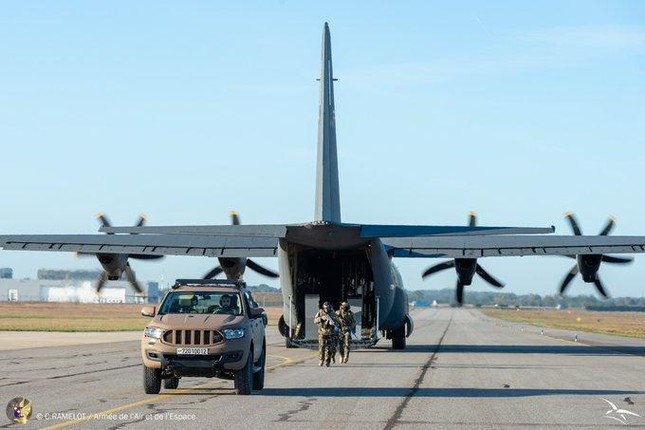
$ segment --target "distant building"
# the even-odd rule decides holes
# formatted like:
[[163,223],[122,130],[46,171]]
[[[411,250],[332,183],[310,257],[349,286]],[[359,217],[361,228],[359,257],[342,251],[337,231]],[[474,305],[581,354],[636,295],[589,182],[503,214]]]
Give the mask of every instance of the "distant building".
[[99,278],[103,271],[99,269],[93,270],[65,270],[43,269],[39,269],[37,272],[37,278],[40,280],[63,280],[86,281],[93,281]]
[[11,268],[0,268],[0,279],[12,279],[13,277],[13,269]]
[[159,283],[157,282],[152,282],[152,281],[147,283],[147,303],[150,304],[157,304],[160,298],[160,294]]
[[74,280],[69,279],[41,279],[33,280],[11,279],[0,279],[0,301],[28,301],[53,302],[100,303],[143,303],[145,298],[135,294],[127,281],[109,281],[98,296],[95,290],[96,278],[89,280]]

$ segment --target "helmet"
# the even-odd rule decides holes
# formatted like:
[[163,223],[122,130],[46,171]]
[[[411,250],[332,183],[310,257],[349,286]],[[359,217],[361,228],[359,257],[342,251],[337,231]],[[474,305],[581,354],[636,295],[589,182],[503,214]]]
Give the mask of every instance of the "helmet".
[[322,305],[323,308],[327,307],[329,310],[331,307],[330,303],[326,301],[326,303],[325,301]]
[[340,305],[341,309],[346,310],[348,310],[350,308],[347,302],[346,301],[342,301]]

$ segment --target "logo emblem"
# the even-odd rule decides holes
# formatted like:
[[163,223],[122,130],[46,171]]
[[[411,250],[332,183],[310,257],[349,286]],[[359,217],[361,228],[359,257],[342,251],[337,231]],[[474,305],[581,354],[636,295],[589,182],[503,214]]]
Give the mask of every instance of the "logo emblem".
[[627,419],[626,415],[629,415],[637,417],[641,417],[641,416],[633,412],[623,409],[618,408],[615,404],[609,401],[610,400],[602,399],[610,405],[611,409],[607,411],[605,417],[615,420],[625,425],[627,424]]
[[32,414],[32,410],[31,403],[28,399],[21,397],[16,397],[9,402],[6,409],[6,414],[10,421],[14,423],[26,424],[28,420]]

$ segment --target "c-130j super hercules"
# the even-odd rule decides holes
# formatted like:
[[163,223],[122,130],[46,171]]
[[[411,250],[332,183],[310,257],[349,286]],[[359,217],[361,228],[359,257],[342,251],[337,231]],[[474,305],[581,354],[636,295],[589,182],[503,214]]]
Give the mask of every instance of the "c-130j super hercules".
[[129,273],[128,258],[169,255],[217,257],[221,267],[210,274],[222,272],[230,279],[241,278],[247,266],[266,275],[271,272],[253,262],[249,257],[278,257],[284,308],[280,324],[287,346],[300,346],[316,340],[312,317],[322,302],[338,303],[347,299],[357,315],[359,343],[374,344],[381,333],[391,340],[393,349],[405,349],[406,339],[413,331],[413,324],[408,312],[408,303],[401,277],[393,262],[393,258],[447,258],[451,260],[428,270],[432,272],[453,266],[457,274],[457,299],[461,302],[464,286],[470,284],[475,272],[486,279],[487,274],[477,263],[477,258],[532,255],[562,255],[577,258],[577,263],[565,280],[563,290],[572,276],[580,272],[585,282],[594,283],[600,292],[605,293],[597,275],[601,261],[612,262],[620,258],[603,255],[607,253],[645,253],[645,236],[553,236],[554,228],[478,227],[472,221],[470,226],[388,225],[347,224],[341,221],[334,106],[334,90],[329,29],[326,23],[323,32],[317,163],[315,221],[302,224],[186,226],[151,226],[115,227],[105,225],[98,231],[109,234],[79,235],[0,235],[0,246],[6,250],[55,251],[95,254],[98,258],[107,278],[113,280]]

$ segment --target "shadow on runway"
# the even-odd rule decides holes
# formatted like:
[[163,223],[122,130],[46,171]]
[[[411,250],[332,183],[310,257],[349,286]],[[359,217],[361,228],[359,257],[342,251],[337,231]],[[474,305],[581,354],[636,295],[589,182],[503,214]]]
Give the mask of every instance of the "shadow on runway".
[[[585,396],[601,395],[606,396],[616,396],[645,394],[645,391],[621,390],[547,389],[523,389],[501,388],[497,389],[465,388],[420,388],[414,393],[414,397],[443,398],[501,398],[574,395]],[[382,397],[401,398],[409,396],[412,390],[411,388],[382,387],[341,387],[335,388],[325,387],[315,388],[267,388],[256,394],[260,396],[277,397]]]
[[[438,349],[438,353],[477,353],[482,354],[486,353],[497,354],[553,354],[583,356],[607,356],[626,355],[645,356],[645,347],[636,346],[578,345],[475,345],[441,344]],[[433,354],[437,349],[437,345],[408,345],[404,350],[394,352],[415,353],[426,353]]]

